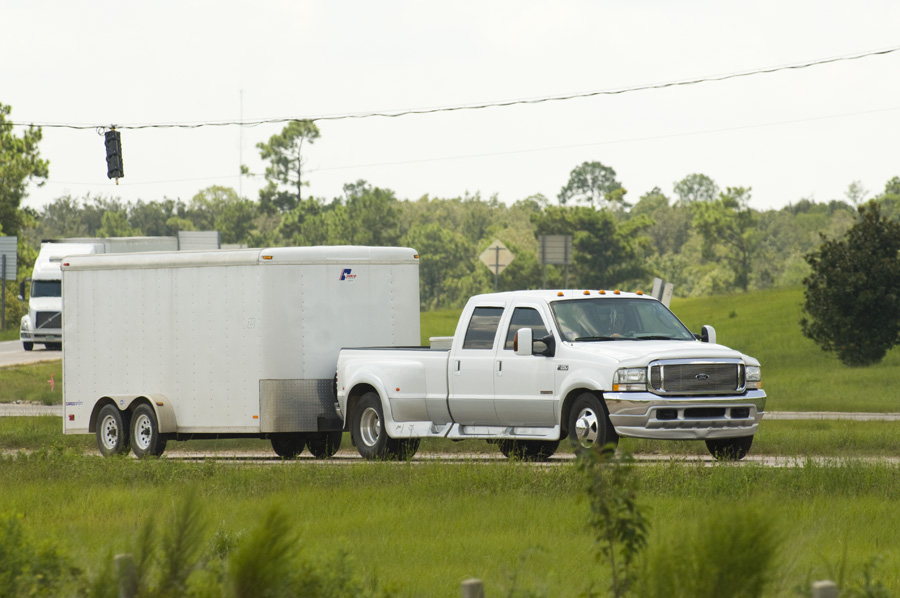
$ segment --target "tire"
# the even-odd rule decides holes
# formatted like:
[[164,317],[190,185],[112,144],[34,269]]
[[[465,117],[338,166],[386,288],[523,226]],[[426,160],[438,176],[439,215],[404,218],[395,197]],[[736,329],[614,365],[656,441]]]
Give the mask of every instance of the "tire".
[[152,456],[157,457],[161,456],[165,450],[167,441],[160,433],[156,413],[150,405],[141,404],[134,411],[131,417],[130,434],[132,452],[140,459]]
[[28,352],[32,351],[34,347],[34,343],[32,342],[23,342],[23,347],[24,351]]
[[714,439],[707,439],[706,444],[710,454],[718,460],[723,461],[735,461],[743,459],[749,453],[753,440],[754,436]]
[[126,415],[113,404],[109,404],[102,407],[98,415],[96,430],[96,435],[99,451],[105,457],[125,454],[130,450],[129,436]]
[[45,349],[55,351],[61,351],[62,349],[62,344],[60,343],[47,343],[49,344],[45,344]]
[[342,438],[342,431],[334,431],[315,434],[310,434],[307,440],[307,447],[311,454],[320,459],[325,459],[333,457],[340,447]]
[[283,459],[292,460],[299,456],[303,451],[307,443],[307,437],[303,434],[283,434],[271,437],[271,442],[274,452]]
[[505,439],[498,442],[501,453],[506,457],[510,459],[517,459],[530,462],[535,462],[546,461],[557,451],[560,441],[513,440]]
[[361,456],[368,460],[392,460],[403,458],[412,450],[413,455],[418,446],[418,439],[410,439],[416,442],[403,441],[390,438],[386,432],[384,425],[384,416],[380,398],[376,392],[367,392],[360,399],[353,412],[351,428],[351,434],[353,442]]
[[569,413],[568,420],[568,434],[570,442],[577,453],[583,450],[598,446],[603,447],[611,444],[614,449],[618,443],[618,436],[610,421],[605,404],[593,392],[584,392],[576,398]]

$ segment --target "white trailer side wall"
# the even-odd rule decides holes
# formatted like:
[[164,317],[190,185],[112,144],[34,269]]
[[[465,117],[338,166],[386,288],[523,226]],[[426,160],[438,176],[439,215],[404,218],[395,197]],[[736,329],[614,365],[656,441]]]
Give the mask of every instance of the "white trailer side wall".
[[72,258],[70,267],[64,267],[65,333],[64,356],[64,432],[85,434],[96,402],[106,396],[128,403],[129,397],[163,395],[175,411],[178,433],[249,434],[340,429],[341,423],[334,411],[332,385],[338,352],[344,346],[406,346],[419,344],[418,261],[412,250],[395,248],[326,247],[106,256]]

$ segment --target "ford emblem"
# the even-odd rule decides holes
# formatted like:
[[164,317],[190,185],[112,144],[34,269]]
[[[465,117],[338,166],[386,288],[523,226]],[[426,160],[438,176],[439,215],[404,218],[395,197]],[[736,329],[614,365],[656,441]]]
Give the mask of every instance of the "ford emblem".
[[704,381],[709,379],[709,375],[708,375],[704,373],[700,373],[695,376],[695,378],[699,381]]

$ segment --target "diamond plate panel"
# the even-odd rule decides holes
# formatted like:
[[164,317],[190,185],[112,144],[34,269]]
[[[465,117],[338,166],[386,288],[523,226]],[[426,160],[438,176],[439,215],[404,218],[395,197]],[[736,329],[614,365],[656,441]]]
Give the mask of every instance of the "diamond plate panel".
[[336,401],[333,391],[333,381],[329,379],[269,379],[259,381],[260,423],[260,433],[306,432],[341,430],[342,424],[335,411],[334,405]]

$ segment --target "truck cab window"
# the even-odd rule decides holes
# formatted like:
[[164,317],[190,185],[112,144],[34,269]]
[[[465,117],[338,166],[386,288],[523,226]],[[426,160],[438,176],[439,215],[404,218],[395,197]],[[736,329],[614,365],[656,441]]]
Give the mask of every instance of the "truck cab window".
[[489,350],[493,348],[495,337],[504,308],[500,307],[476,307],[467,328],[462,349],[474,349]]
[[533,331],[533,337],[535,341],[534,347],[535,351],[540,352],[546,348],[545,344],[537,341],[549,334],[539,313],[536,309],[531,308],[517,307],[513,313],[507,333],[504,348],[506,350],[513,350],[514,338],[519,329],[524,328],[531,328]]
[[31,297],[61,297],[61,280],[34,280],[32,283],[32,288]]

